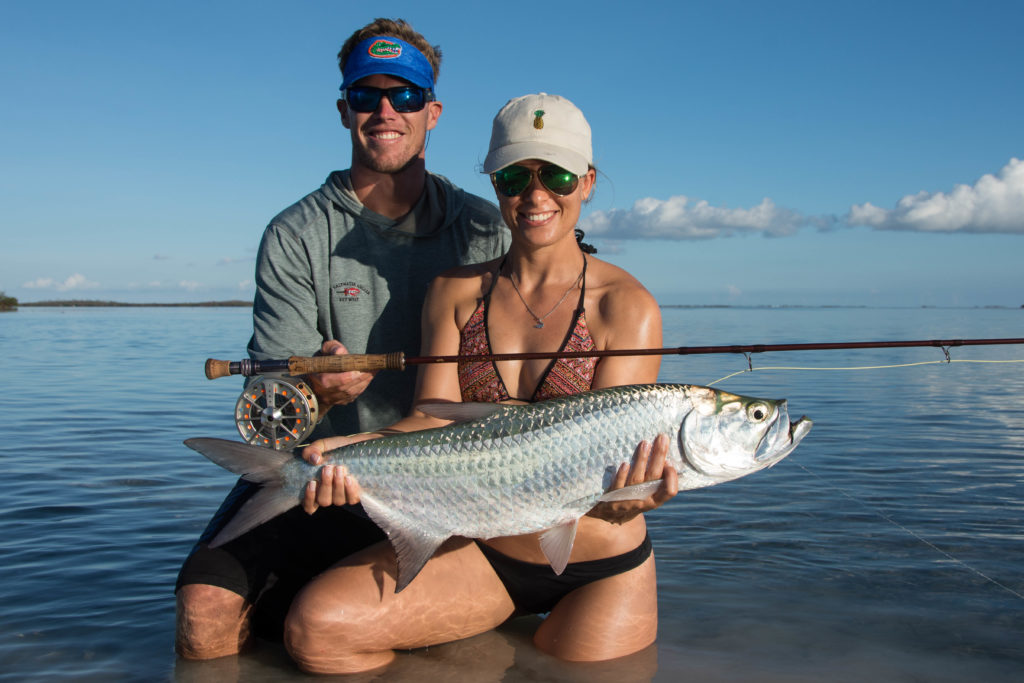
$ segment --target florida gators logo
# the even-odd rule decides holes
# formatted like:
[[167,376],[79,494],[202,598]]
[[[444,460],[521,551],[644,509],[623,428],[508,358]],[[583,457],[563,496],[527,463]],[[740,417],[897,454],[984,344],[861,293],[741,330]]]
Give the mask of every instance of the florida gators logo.
[[402,46],[395,42],[385,39],[381,39],[373,42],[368,49],[368,54],[372,57],[380,59],[389,59],[399,57],[402,53]]

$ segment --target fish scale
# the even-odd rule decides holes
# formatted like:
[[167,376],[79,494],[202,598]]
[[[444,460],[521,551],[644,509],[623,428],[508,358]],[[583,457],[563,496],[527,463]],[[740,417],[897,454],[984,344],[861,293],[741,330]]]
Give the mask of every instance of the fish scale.
[[[425,413],[456,421],[445,427],[394,435],[344,446],[324,454],[324,465],[343,465],[359,482],[363,507],[388,536],[398,555],[399,573],[396,590],[404,589],[442,542],[452,536],[489,538],[545,531],[541,544],[556,573],[566,564],[579,518],[602,500],[646,499],[659,484],[653,481],[608,492],[620,463],[629,461],[638,443],[663,432],[671,437],[668,463],[678,471],[681,490],[713,485],[768,467],[789,454],[811,427],[810,419],[789,423],[786,402],[745,397],[694,385],[647,384],[615,387],[523,405],[446,403],[420,406]],[[214,439],[189,439],[184,443],[224,467],[263,485],[210,545],[220,545],[301,502],[307,481],[319,478],[319,468],[287,453],[239,443]]]

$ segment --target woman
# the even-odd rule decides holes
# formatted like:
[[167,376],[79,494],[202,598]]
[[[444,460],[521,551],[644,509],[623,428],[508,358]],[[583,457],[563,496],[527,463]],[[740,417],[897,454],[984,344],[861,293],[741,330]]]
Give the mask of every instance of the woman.
[[[654,561],[641,512],[655,508],[676,493],[675,472],[664,464],[668,441],[662,436],[637,448],[633,465],[620,467],[614,488],[663,477],[665,484],[648,500],[600,504],[581,521],[568,566],[560,577],[553,574],[534,534],[485,540],[449,539],[408,587],[395,595],[396,559],[390,544],[381,543],[347,559],[310,583],[294,601],[286,625],[286,646],[301,667],[309,671],[343,673],[382,667],[394,657],[393,651],[461,639],[494,628],[517,612],[550,613],[533,638],[540,649],[567,660],[592,661],[624,656],[648,646],[656,637],[657,609]],[[541,93],[511,100],[496,116],[484,172],[490,174],[504,219],[512,230],[512,247],[503,259],[447,272],[432,283],[423,311],[423,354],[440,355],[661,347],[661,315],[654,299],[629,273],[584,253],[574,231],[583,202],[589,198],[595,181],[589,127],[581,112],[566,99]],[[658,356],[617,357],[423,365],[417,378],[416,401],[530,401],[617,385],[657,381]],[[304,505],[310,513],[319,505],[358,502],[358,483],[345,473],[326,467],[320,483],[311,482]],[[325,450],[380,435],[376,433],[316,442],[303,455],[316,464]],[[389,429],[408,431],[445,424],[416,410]]]

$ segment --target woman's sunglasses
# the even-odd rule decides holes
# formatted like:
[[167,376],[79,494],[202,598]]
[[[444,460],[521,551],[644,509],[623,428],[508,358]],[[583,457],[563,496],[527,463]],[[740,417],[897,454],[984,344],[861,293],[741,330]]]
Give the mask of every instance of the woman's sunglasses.
[[428,101],[433,101],[434,97],[433,91],[415,86],[399,86],[385,89],[368,86],[351,86],[344,91],[344,99],[352,110],[362,113],[370,113],[376,111],[380,103],[381,98],[386,95],[394,111],[400,113],[409,113],[421,111]]
[[[491,174],[492,183],[497,191],[507,197],[514,197],[520,195],[530,186],[535,171],[520,165],[510,165]],[[544,164],[536,171],[536,175],[546,189],[559,196],[566,196],[572,193],[578,185],[579,177],[571,172],[554,164]]]

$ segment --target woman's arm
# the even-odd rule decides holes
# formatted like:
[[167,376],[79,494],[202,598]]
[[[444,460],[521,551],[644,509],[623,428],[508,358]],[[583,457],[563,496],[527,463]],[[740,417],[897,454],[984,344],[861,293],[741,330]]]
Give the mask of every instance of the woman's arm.
[[[626,272],[615,269],[618,273],[602,291],[606,292],[600,299],[597,312],[600,323],[601,348],[612,349],[637,348],[658,348],[662,346],[662,331],[660,309],[654,297]],[[665,462],[669,451],[669,441],[666,435],[660,435],[652,441],[644,441],[638,445],[630,464],[622,463],[609,490],[660,479],[664,483],[646,499],[600,503],[587,514],[614,523],[625,523],[642,513],[655,509],[675,495],[678,489],[677,472]],[[603,358],[597,367],[592,388],[596,389],[619,385],[656,382],[661,360],[659,356],[619,356]]]

